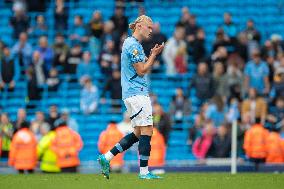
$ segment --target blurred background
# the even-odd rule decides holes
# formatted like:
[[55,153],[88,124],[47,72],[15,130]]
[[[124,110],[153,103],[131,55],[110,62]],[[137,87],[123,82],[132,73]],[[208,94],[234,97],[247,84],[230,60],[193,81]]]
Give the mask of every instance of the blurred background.
[[[282,171],[284,167],[278,165],[284,162],[284,45],[283,41],[284,21],[284,0],[263,0],[259,1],[239,0],[220,1],[216,0],[196,1],[156,0],[124,1],[84,0],[0,0],[0,7],[0,118],[1,156],[0,173],[13,173],[25,170],[40,172],[58,172],[61,168],[57,161],[61,149],[67,154],[75,144],[72,138],[64,134],[61,142],[57,136],[59,128],[66,124],[75,134],[80,135],[76,153],[70,156],[78,157],[81,161],[72,161],[66,168],[76,167],[70,171],[91,172],[98,172],[97,155],[106,151],[121,138],[132,130],[126,110],[121,98],[120,73],[120,56],[122,43],[127,36],[131,35],[128,24],[144,13],[153,19],[154,25],[152,38],[142,43],[146,55],[149,55],[151,48],[157,43],[165,42],[164,50],[157,60],[149,77],[155,131],[153,137],[150,164],[157,172],[172,171],[230,171],[231,145],[232,141],[231,132],[233,123],[237,124],[237,159],[239,170],[248,171]],[[138,158],[135,144],[129,151],[117,158],[111,166],[113,171],[124,172],[137,170]],[[44,165],[51,160],[57,170],[49,169]],[[15,135],[24,130],[27,136]]]

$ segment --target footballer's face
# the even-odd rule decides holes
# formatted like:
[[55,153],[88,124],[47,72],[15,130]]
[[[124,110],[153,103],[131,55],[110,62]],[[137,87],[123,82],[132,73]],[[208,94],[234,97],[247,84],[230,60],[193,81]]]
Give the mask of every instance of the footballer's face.
[[140,23],[140,34],[143,38],[144,39],[149,39],[151,36],[153,27],[153,23],[150,21],[146,20]]

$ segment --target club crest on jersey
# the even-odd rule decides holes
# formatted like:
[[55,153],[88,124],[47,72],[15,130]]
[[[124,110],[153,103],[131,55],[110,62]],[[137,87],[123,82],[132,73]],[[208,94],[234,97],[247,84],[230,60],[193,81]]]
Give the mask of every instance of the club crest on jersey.
[[133,50],[133,55],[136,56],[138,55],[138,50],[136,49]]

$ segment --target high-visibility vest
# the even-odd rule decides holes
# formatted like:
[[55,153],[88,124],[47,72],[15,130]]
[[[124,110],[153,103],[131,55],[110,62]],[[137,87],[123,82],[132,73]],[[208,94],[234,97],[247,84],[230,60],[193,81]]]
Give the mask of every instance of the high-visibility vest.
[[54,139],[56,134],[55,131],[50,131],[44,136],[42,138],[39,142],[38,146],[37,147],[38,157],[41,161],[40,168],[42,171],[49,172],[60,172],[60,168],[57,165],[57,158],[55,153],[52,149],[51,151],[51,143],[53,139]]
[[[100,152],[104,154],[105,153],[109,151],[115,144],[119,142],[122,137],[123,139],[123,135],[121,132],[117,127],[116,124],[109,124],[108,128],[100,134],[99,140],[98,143],[98,148]],[[111,167],[116,166],[123,166],[124,162],[123,158],[124,154],[123,153],[119,153],[114,157],[110,163],[110,165]]]
[[61,126],[56,129],[56,133],[55,137],[52,141],[51,148],[55,153],[57,157],[57,164],[60,168],[75,167],[79,165],[80,165],[79,155],[79,151],[80,151],[83,145],[82,139],[81,139],[80,135],[71,129],[66,126]]
[[151,140],[151,149],[149,161],[149,166],[156,166],[154,167],[164,166],[165,162],[166,148],[166,146],[164,138],[159,132],[156,128],[153,128],[153,134]]
[[12,140],[9,156],[9,159],[8,164],[18,170],[22,169],[23,170],[31,170],[35,168],[37,163],[37,152],[36,148],[37,144],[36,138],[32,132],[27,128],[23,128],[16,132]]
[[244,141],[244,149],[247,156],[251,158],[266,158],[267,154],[266,147],[267,142],[267,138],[269,134],[267,130],[260,124],[254,124],[250,129],[246,131]]
[[267,153],[266,162],[269,163],[283,163],[284,161],[284,151],[282,141],[280,137],[280,134],[276,132],[271,132],[268,137],[267,140],[267,146],[266,144],[267,149]]

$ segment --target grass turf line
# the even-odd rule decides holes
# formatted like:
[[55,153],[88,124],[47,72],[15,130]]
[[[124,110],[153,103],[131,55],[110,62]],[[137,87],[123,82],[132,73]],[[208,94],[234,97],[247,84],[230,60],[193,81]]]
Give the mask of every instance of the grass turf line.
[[242,174],[232,175],[224,173],[169,173],[161,176],[165,177],[160,180],[139,180],[136,174],[111,174],[110,180],[106,180],[102,175],[96,174],[45,174],[23,175],[0,175],[0,189],[53,189],[57,188],[68,189],[109,189],[107,188],[116,189],[268,189],[284,189],[284,174]]

